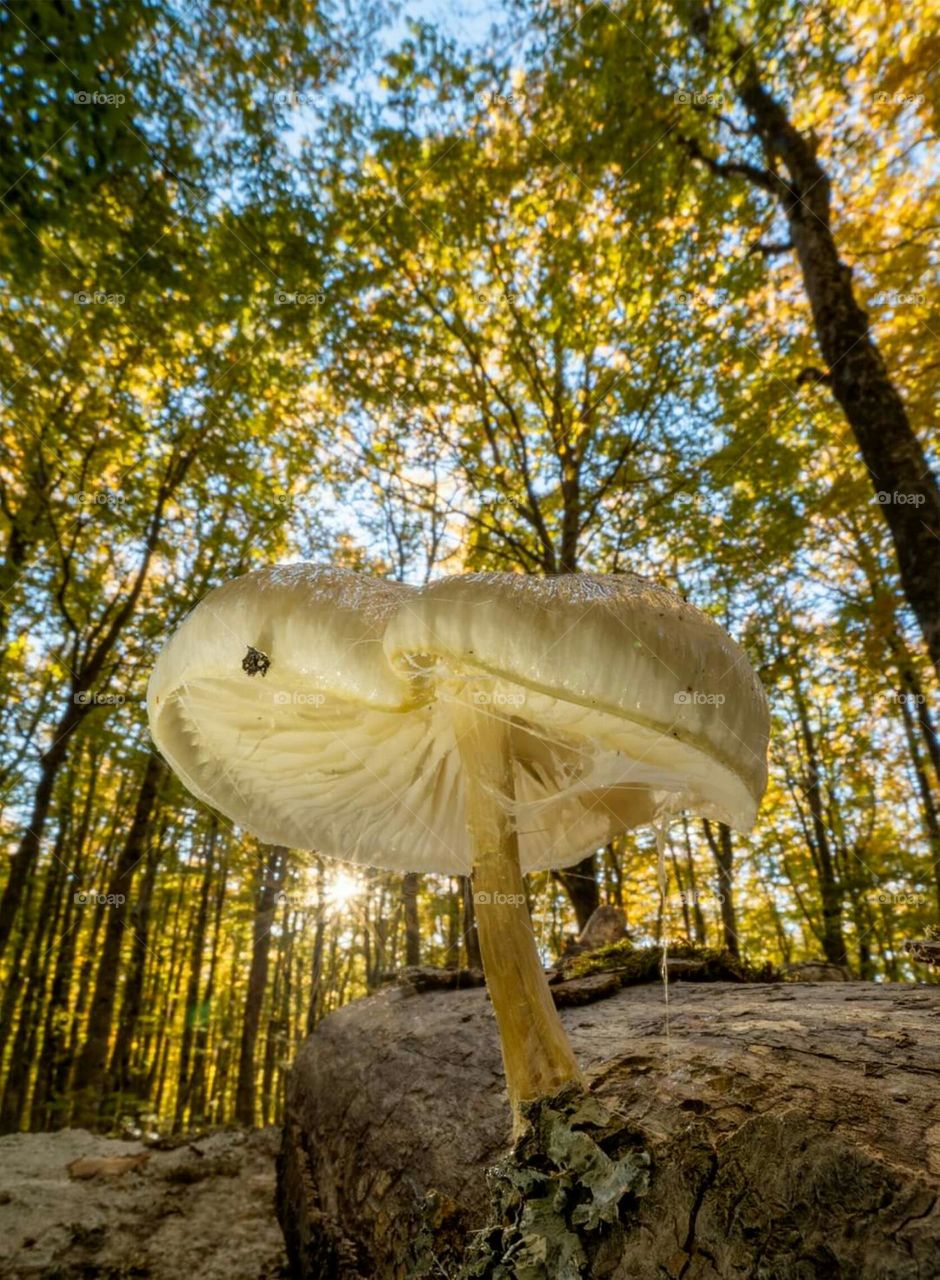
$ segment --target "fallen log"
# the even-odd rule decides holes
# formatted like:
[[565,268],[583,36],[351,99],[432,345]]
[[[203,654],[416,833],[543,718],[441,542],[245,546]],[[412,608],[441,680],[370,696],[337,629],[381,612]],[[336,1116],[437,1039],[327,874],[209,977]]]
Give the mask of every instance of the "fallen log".
[[[836,1276],[861,1280],[936,1280],[940,1275],[940,999],[935,987],[837,983],[675,983],[666,1006],[660,985],[624,988],[594,1005],[564,1008],[562,1017],[597,1098],[640,1133],[650,1158],[649,1190],[626,1210],[618,1256],[591,1274],[628,1280],[670,1276],[674,1280],[799,1280]],[[296,1277],[346,1280],[456,1274],[467,1241],[487,1224],[491,1210],[484,1170],[507,1153],[509,1124],[495,1025],[484,989],[416,994],[390,989],[333,1013],[304,1045],[292,1074],[278,1177],[278,1211]]]

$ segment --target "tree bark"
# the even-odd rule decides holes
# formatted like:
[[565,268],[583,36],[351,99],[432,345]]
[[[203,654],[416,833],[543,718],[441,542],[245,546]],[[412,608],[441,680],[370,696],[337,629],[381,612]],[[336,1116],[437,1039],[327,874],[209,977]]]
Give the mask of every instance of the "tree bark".
[[[935,1275],[940,1248],[940,1139],[935,1108],[940,1072],[940,1024],[935,996],[925,988],[845,983],[751,985],[679,982],[671,985],[668,1022],[660,986],[630,987],[591,1007],[566,1010],[561,1014],[598,1097],[638,1129],[651,1158],[649,1191],[620,1215],[626,1238],[622,1253],[603,1274],[616,1280],[657,1276],[699,1280],[744,1276],[919,1280]],[[393,988],[331,1014],[304,1045],[292,1073],[279,1171],[278,1208],[296,1278],[324,1280],[403,1279],[410,1271],[419,1233],[439,1256],[458,1250],[490,1213],[484,1170],[506,1152],[509,1124],[495,1023],[483,989],[409,996]]]
[[178,1068],[174,1129],[179,1131],[183,1126],[184,1116],[190,1104],[193,1080],[193,1050],[196,1031],[205,1014],[200,1012],[199,997],[201,983],[203,955],[209,920],[210,892],[214,869],[215,849],[218,831],[217,818],[212,814],[208,835],[203,848],[203,870],[191,951],[184,1008],[184,1023]]
[[416,966],[420,964],[420,925],[418,911],[418,900],[419,878],[418,873],[404,873],[402,880],[402,899],[404,908],[405,962],[407,966]]
[[821,941],[826,959],[830,964],[844,965],[849,962],[842,925],[843,895],[832,851],[823,800],[822,781],[822,770],[816,738],[810,722],[808,710],[797,679],[793,682],[794,697],[805,755],[805,793],[812,820],[811,851],[819,878],[823,921]]
[[25,1112],[41,1017],[51,945],[47,944],[47,937],[57,937],[59,919],[63,908],[63,886],[65,865],[62,858],[67,828],[60,824],[53,864],[47,871],[43,893],[36,919],[28,960],[23,969],[22,997],[16,1033],[12,1046],[0,1107],[0,1133],[11,1133],[19,1130]]
[[271,846],[267,849],[261,872],[253,924],[253,940],[246,1001],[243,1020],[236,1091],[235,1115],[238,1123],[251,1128],[255,1123],[255,1053],[267,980],[271,930],[287,868],[287,849],[282,846]]
[[940,672],[940,488],[871,332],[866,314],[856,299],[851,268],[842,258],[831,227],[831,180],[817,158],[814,141],[796,128],[786,111],[762,83],[753,54],[741,49],[738,56],[743,71],[737,92],[751,120],[753,134],[762,147],[767,168],[750,175],[773,194],[785,215],[810,305],[818,344],[827,366],[825,378],[850,425],[893,542],[904,592],[917,618],[934,665]]
[[196,1128],[205,1122],[207,1111],[207,1092],[210,1022],[214,1015],[216,976],[219,968],[223,910],[227,885],[227,845],[223,844],[223,848],[218,869],[210,956],[208,974],[202,1000],[207,1015],[197,1025],[193,1048],[194,1060],[193,1076],[191,1086],[190,1125]]
[[482,969],[482,962],[473,896],[472,879],[468,876],[460,876],[460,880],[462,904],[462,933],[466,959],[466,966],[470,969]]
[[137,1080],[133,1076],[132,1057],[142,1012],[148,948],[150,937],[150,919],[160,853],[164,833],[161,829],[150,842],[146,853],[143,876],[133,902],[129,918],[133,939],[123,987],[123,995],[118,1027],[109,1067],[110,1085],[112,1092],[109,1104],[111,1112],[116,1112],[130,1092],[133,1104],[138,1105],[143,1102]]
[[579,933],[583,930],[591,916],[600,904],[600,895],[596,872],[596,858],[594,854],[590,854],[578,864],[554,873],[568,895],[574,908]]
[[740,953],[734,897],[733,872],[733,848],[731,831],[727,824],[719,823],[717,842],[709,820],[703,820],[705,833],[715,861],[719,886],[719,901],[722,924],[724,946],[733,955],[737,957]]
[[114,905],[96,908],[106,912],[105,934],[99,961],[84,1046],[77,1062],[73,1080],[74,1102],[73,1121],[78,1125],[94,1125],[103,1096],[120,967],[121,949],[131,900],[136,869],[145,856],[153,811],[166,767],[160,757],[152,752],[148,757],[128,834],[108,886],[108,895],[115,899]]

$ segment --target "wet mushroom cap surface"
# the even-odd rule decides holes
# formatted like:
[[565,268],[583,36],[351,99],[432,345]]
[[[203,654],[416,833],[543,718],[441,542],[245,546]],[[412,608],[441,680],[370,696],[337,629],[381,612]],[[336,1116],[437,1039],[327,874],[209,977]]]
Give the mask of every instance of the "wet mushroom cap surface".
[[684,810],[749,829],[765,786],[768,710],[762,688],[744,653],[714,621],[661,586],[631,574],[540,576],[466,573],[418,588],[328,567],[298,564],[259,570],[213,590],[194,608],[160,653],[147,691],[151,731],[159,749],[193,793],[262,840],[390,869],[468,874],[473,860],[465,825],[462,773],[453,726],[453,704],[459,700],[510,722],[514,795],[492,797],[514,813],[522,871],[569,866],[620,832]]

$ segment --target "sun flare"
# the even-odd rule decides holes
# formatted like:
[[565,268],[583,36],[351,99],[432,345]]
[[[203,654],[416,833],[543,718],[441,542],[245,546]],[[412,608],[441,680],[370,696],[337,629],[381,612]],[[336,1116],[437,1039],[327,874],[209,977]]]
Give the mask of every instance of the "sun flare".
[[329,908],[336,910],[341,910],[348,906],[362,891],[362,882],[358,877],[344,870],[339,870],[329,878],[326,887],[326,902]]

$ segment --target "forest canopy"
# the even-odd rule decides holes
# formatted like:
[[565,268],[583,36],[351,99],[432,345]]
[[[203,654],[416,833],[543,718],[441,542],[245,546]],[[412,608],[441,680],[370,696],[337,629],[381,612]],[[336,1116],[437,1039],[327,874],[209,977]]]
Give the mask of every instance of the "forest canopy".
[[693,942],[777,967],[819,960],[873,982],[930,978],[903,946],[936,923],[940,909],[940,752],[935,707],[940,645],[940,500],[936,480],[940,42],[926,15],[894,0],[843,7],[789,0],[660,0],[643,6],[517,1],[463,24],[428,7],[252,0],[11,3],[0,6],[0,238],[2,441],[0,460],[0,785],[4,847],[0,925],[2,1131],[81,1124],[146,1132],[280,1119],[285,1075],[300,1041],[330,1010],[377,988],[403,964],[478,966],[472,895],[465,878],[362,870],[252,839],[191,796],[154,751],[146,728],[146,681],[163,641],[210,588],[266,565],[312,560],[417,585],[464,570],[649,575],[713,617],[742,644],[772,704],[770,786],[752,836],[697,818],[670,824],[661,894],[652,831],[620,836],[571,869],[531,874],[525,886],[541,953],[548,962],[601,904],[621,908],[634,942]]

